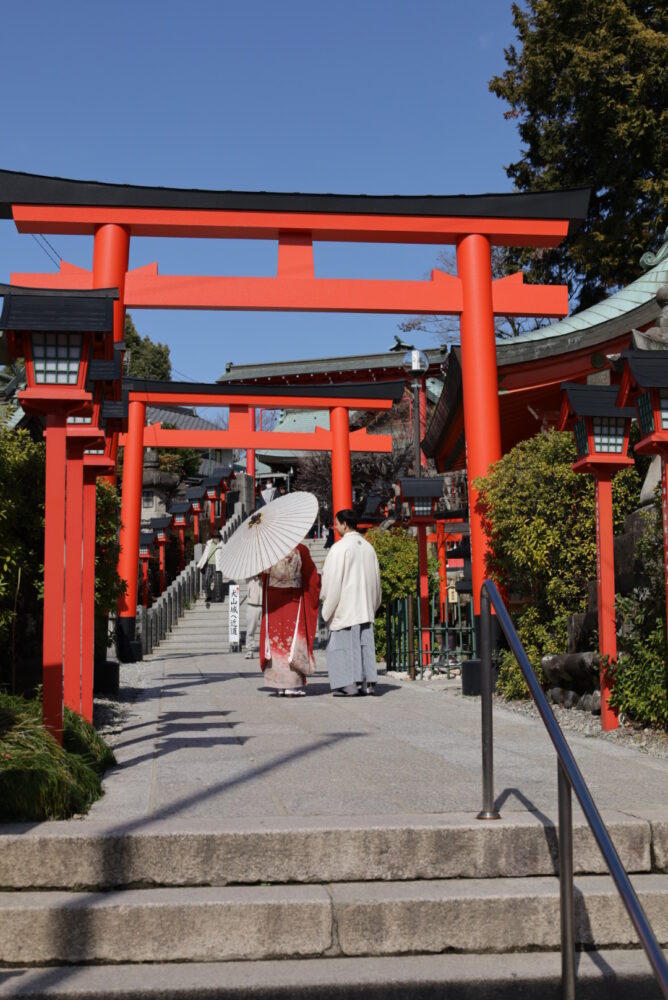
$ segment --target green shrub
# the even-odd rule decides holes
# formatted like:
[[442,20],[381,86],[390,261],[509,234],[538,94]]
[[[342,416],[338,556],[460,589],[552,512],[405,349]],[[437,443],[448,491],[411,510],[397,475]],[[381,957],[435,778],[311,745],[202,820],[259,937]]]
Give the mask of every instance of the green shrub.
[[[585,610],[587,581],[596,577],[596,548],[594,483],[591,476],[574,473],[572,467],[576,453],[572,434],[550,431],[521,442],[492,467],[488,476],[475,482],[479,495],[478,506],[489,542],[487,572],[501,588],[517,599],[522,609],[513,613],[514,623],[534,669],[541,680],[540,659],[544,654],[567,651],[567,622],[570,615]],[[617,474],[613,481],[613,513],[616,530],[621,529],[625,515],[637,505],[640,483],[634,467]],[[502,657],[498,690],[509,698],[525,696],[528,690],[513,658]]]
[[0,685],[12,686],[16,681],[17,665],[20,658],[30,659],[39,657],[41,650],[41,618],[43,543],[44,471],[45,444],[33,442],[26,430],[13,431],[2,425],[0,429]]
[[[366,537],[376,551],[380,569],[382,592],[382,602],[375,620],[374,629],[377,659],[383,659],[386,654],[386,609],[388,601],[417,593],[418,564],[418,550],[417,539],[404,529],[396,528],[389,530],[373,529],[367,532]],[[430,593],[436,588],[437,562],[430,558],[428,562],[428,573]]]
[[91,804],[102,795],[101,776],[115,761],[113,753],[92,726],[66,708],[64,716],[63,747],[59,746],[42,725],[41,701],[0,694],[0,821],[41,821],[51,819],[62,819],[87,811]]
[[638,587],[628,596],[616,595],[616,606],[618,622],[618,662],[609,665],[612,682],[611,704],[633,721],[658,726],[668,727],[668,666],[666,644],[666,620],[663,539],[660,500],[658,496],[654,508],[647,512],[645,530],[637,548],[637,561],[643,568],[646,586]]
[[651,630],[643,637],[637,636],[631,641],[627,640],[629,652],[620,654],[617,663],[608,665],[612,683],[610,703],[629,718],[635,721],[656,726],[668,727],[668,667],[666,659],[665,621],[657,620]]

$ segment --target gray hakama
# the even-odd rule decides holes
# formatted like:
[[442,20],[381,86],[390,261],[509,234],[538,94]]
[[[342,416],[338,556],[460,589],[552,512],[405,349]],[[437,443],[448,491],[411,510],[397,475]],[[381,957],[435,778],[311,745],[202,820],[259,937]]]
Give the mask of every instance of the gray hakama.
[[373,623],[364,623],[330,632],[326,650],[327,667],[331,689],[335,690],[357,683],[375,683],[377,679],[377,671]]

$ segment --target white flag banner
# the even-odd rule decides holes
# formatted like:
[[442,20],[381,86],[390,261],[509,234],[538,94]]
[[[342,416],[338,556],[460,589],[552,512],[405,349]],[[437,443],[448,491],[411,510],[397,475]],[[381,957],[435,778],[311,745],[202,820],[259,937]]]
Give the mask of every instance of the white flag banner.
[[229,601],[229,644],[240,644],[240,588],[238,584],[230,584],[228,593]]

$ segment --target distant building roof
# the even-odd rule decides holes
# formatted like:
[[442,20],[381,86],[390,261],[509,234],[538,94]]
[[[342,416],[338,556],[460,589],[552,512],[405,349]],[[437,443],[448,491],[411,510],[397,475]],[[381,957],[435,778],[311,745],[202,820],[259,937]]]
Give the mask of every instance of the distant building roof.
[[[407,376],[403,368],[403,361],[408,345],[399,349],[374,354],[343,356],[243,365],[229,364],[218,380],[219,383],[289,384],[294,385],[322,382],[334,383],[356,381],[370,382],[402,379]],[[447,354],[447,347],[425,350],[429,362],[428,376],[437,376],[442,373]]]
[[539,351],[541,342],[546,342],[545,347],[548,352],[554,353],[558,343],[553,338],[564,338],[563,351],[569,351],[573,342],[572,338],[590,331],[602,335],[602,339],[608,339],[618,334],[627,332],[634,327],[641,327],[651,322],[658,316],[659,310],[656,300],[656,295],[660,287],[668,281],[668,255],[659,254],[653,256],[657,263],[638,278],[606,299],[578,313],[536,330],[525,333],[511,340],[498,342],[498,348],[502,350],[505,345],[514,355],[522,353],[524,345],[528,351],[533,343]]
[[220,426],[197,415],[192,409],[175,407],[163,407],[147,406],[146,417],[146,425],[161,423],[182,430],[221,430]]

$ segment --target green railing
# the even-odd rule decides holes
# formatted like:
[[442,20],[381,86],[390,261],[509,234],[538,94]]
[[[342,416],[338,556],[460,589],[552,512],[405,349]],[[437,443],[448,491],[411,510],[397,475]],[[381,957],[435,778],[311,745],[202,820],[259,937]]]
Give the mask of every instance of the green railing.
[[[472,617],[472,605],[470,601],[463,601],[458,593],[456,602],[450,602],[442,609],[437,594],[429,596],[429,623],[422,623],[420,604],[416,595],[395,599],[386,605],[386,662],[388,670],[405,671],[422,678],[425,669],[429,668],[450,677],[454,671],[459,669],[463,661],[475,658],[475,635]],[[428,644],[423,645],[421,639],[423,635],[429,639]]]

